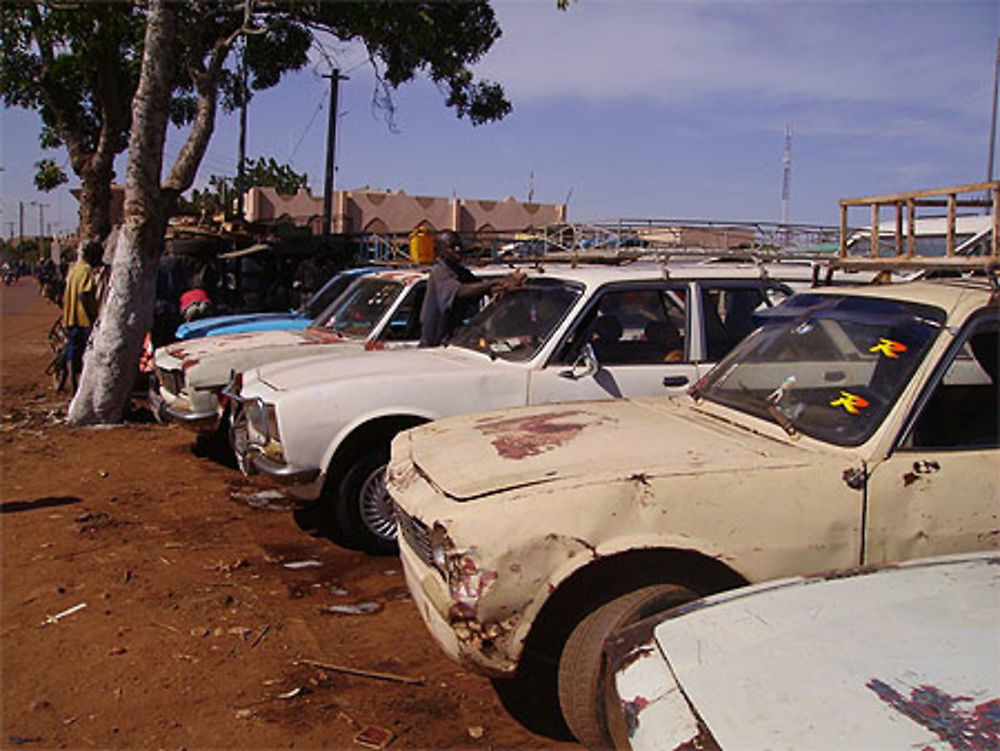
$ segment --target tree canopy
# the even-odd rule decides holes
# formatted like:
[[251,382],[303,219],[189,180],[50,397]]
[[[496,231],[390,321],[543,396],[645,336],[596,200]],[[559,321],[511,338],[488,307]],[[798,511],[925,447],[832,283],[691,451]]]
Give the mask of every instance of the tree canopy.
[[[177,31],[169,58],[171,94],[169,120],[175,127],[194,126],[198,117],[205,117],[206,95],[210,87],[213,113],[217,101],[229,112],[257,91],[276,86],[284,73],[307,66],[310,52],[328,37],[341,41],[358,40],[365,46],[378,81],[374,99],[392,118],[392,91],[423,72],[442,90],[446,105],[475,125],[505,116],[512,108],[499,84],[475,80],[469,68],[488,51],[501,32],[490,4],[484,0],[456,3],[369,0],[362,2],[262,0],[190,0],[176,5]],[[5,105],[36,110],[44,122],[39,141],[44,148],[66,147],[71,169],[81,181],[81,239],[105,237],[110,229],[110,191],[115,157],[126,149],[132,120],[132,103],[138,82],[148,11],[147,2],[40,1],[0,4],[0,94]],[[36,187],[49,191],[67,180],[54,159],[37,162]],[[244,90],[241,64],[245,59],[248,87]],[[240,38],[242,55],[230,55]]]
[[[73,424],[118,422],[127,399],[143,338],[151,325],[157,261],[164,244],[167,224],[183,192],[191,188],[213,132],[217,106],[236,107],[254,91],[276,85],[284,73],[308,65],[308,53],[327,36],[340,41],[357,40],[365,46],[378,81],[377,100],[391,113],[391,91],[422,73],[441,89],[446,105],[475,125],[505,116],[512,108],[499,84],[476,80],[469,68],[487,52],[501,33],[489,1],[444,2],[260,0],[210,0],[83,3],[41,1],[0,5],[0,86],[5,104],[37,109],[45,125],[41,138],[44,146],[66,146],[72,168],[81,180],[80,240],[103,239],[109,229],[110,190],[114,157],[128,145],[129,159],[125,183],[125,221],[117,241],[107,298],[94,329],[81,383],[67,415]],[[187,137],[173,165],[162,164],[168,124],[187,127]]]

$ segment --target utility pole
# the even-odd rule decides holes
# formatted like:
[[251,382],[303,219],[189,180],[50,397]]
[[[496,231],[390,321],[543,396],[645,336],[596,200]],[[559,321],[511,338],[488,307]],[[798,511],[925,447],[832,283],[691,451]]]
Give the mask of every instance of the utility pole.
[[786,125],[785,130],[785,148],[782,161],[783,163],[783,173],[781,203],[781,222],[783,230],[783,247],[789,246],[789,235],[788,224],[790,189],[791,155],[791,151],[792,129],[790,125]]
[[19,250],[23,244],[24,240],[24,202],[19,200],[19,242],[18,246]]
[[323,76],[331,79],[331,88],[326,161],[324,188],[322,233],[325,238],[329,237],[331,233],[333,192],[334,180],[334,159],[336,139],[336,125],[338,106],[338,86],[339,80],[348,80],[347,76],[341,76],[339,69],[334,69],[329,76]]
[[239,127],[238,162],[236,183],[237,197],[237,216],[241,222],[244,218],[246,142],[247,120],[247,75],[246,52],[247,39],[244,35],[241,64],[241,103]]
[[[247,119],[247,87],[248,73],[246,55],[248,40],[247,30],[249,26],[251,12],[252,0],[247,0],[244,4],[244,12],[241,66],[240,126],[239,133],[237,179],[237,215],[240,221],[244,220],[246,141]],[[226,212],[224,207],[224,217]]]
[[1000,38],[998,38],[993,89],[992,112],[991,119],[988,154],[987,175],[987,182],[993,181],[994,156],[994,152],[996,136],[998,100],[998,83],[1000,83]]
[[38,206],[39,212],[39,240],[45,236],[44,229],[44,208],[50,205],[40,202],[33,201],[29,203],[34,206]]

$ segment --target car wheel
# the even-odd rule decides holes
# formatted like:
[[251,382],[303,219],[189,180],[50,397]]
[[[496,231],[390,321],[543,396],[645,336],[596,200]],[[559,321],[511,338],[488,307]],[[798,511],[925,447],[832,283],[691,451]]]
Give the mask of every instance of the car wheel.
[[359,547],[367,552],[375,554],[394,554],[398,552],[396,523],[391,500],[385,485],[385,472],[388,461],[388,447],[381,447],[361,455],[348,471],[340,485],[336,512],[337,522],[343,534]]
[[583,745],[590,749],[607,748],[612,746],[604,706],[604,683],[605,677],[604,644],[615,631],[652,615],[696,598],[696,594],[687,588],[674,585],[662,584],[649,586],[619,596],[593,610],[574,628],[566,642],[559,661],[558,690],[560,708],[570,730]]

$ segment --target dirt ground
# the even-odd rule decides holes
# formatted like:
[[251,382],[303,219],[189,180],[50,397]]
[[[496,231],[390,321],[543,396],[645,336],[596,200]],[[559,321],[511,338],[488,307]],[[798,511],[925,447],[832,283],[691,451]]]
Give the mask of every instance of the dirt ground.
[[[287,500],[270,498],[263,481],[253,481],[194,450],[191,434],[179,427],[143,422],[142,410],[118,427],[70,429],[62,420],[69,397],[55,393],[44,369],[51,356],[46,335],[59,310],[39,296],[33,278],[0,289],[0,532],[2,539],[0,638],[0,747],[170,749],[363,748],[358,736],[389,739],[390,748],[576,748],[572,743],[530,731],[507,712],[487,679],[466,672],[445,658],[430,639],[408,595],[398,560],[345,550],[309,528],[308,514],[293,513]],[[329,609],[354,605],[346,615]]]

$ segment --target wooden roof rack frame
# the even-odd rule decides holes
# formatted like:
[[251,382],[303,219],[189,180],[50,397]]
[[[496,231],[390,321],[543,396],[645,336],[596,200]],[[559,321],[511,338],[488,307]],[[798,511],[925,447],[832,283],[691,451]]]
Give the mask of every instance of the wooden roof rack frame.
[[[840,238],[837,265],[848,268],[903,269],[907,268],[942,269],[957,271],[996,271],[1000,266],[998,244],[1000,209],[1000,180],[840,200]],[[917,211],[928,207],[945,210],[945,246],[943,255],[917,253]],[[973,208],[990,217],[989,230],[982,238],[988,240],[987,252],[965,253],[957,241],[956,227],[959,208]],[[848,209],[867,206],[870,213],[870,227],[867,232],[869,251],[867,255],[849,254],[849,240],[857,234],[850,231],[848,221]],[[891,234],[890,254],[886,255],[883,239],[887,235],[882,219],[883,210],[894,211],[894,230]],[[932,218],[941,218],[940,211]]]

